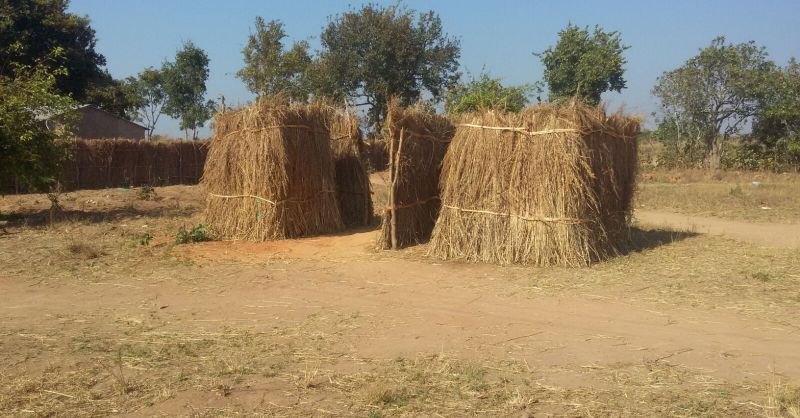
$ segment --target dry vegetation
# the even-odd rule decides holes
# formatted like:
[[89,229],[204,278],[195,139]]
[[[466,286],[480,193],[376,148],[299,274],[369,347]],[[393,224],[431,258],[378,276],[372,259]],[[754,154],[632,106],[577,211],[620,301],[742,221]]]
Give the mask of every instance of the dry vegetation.
[[625,240],[635,182],[636,164],[636,136],[639,130],[639,122],[619,114],[607,116],[601,107],[539,105],[518,113],[487,112],[468,116],[460,121],[442,169],[442,209],[431,240],[431,254],[444,259],[462,259],[492,263],[583,266],[616,253]]
[[[150,185],[197,184],[202,174],[208,147],[208,141],[159,140],[155,141],[138,141],[126,139],[74,139],[59,142],[65,146],[68,157],[64,162],[61,172],[62,186],[64,190],[93,189]],[[24,192],[19,184],[0,184],[0,192]]]
[[[749,321],[788,337],[800,327],[800,269],[797,250],[758,247],[722,238],[646,227],[634,230],[631,245],[622,256],[584,268],[498,267],[447,262],[442,265],[424,257],[425,245],[396,252],[354,252],[343,258],[331,247],[310,258],[282,256],[268,250],[249,261],[187,257],[182,249],[206,245],[175,246],[177,229],[201,222],[203,201],[198,187],[174,186],[156,189],[156,199],[140,199],[136,190],[113,189],[62,194],[55,224],[49,224],[51,202],[43,195],[0,197],[0,209],[7,234],[0,233],[0,284],[6,297],[0,306],[0,410],[7,414],[103,416],[116,413],[144,415],[383,416],[744,416],[796,417],[800,406],[796,375],[751,368],[728,376],[683,349],[700,343],[687,334],[675,349],[657,349],[661,340],[631,323],[617,334],[573,330],[557,323],[544,334],[503,330],[513,324],[484,322],[489,312],[506,307],[511,312],[537,312],[570,301],[607,306],[647,307],[669,327],[689,322]],[[712,362],[737,361],[737,348],[725,346]],[[469,327],[437,326],[465,314]],[[606,359],[600,353],[623,355],[624,360]],[[376,186],[376,199],[387,192]],[[525,321],[515,316],[503,321]]]
[[215,118],[215,133],[201,185],[208,191],[206,218],[213,233],[221,238],[233,239],[270,240],[329,233],[343,229],[343,225],[336,197],[335,170],[331,152],[328,118],[330,110],[327,106],[320,104],[289,106],[263,99],[241,109],[220,113]]
[[454,133],[454,127],[446,117],[432,113],[420,106],[405,108],[392,104],[388,112],[386,132],[389,158],[387,201],[377,201],[382,219],[381,234],[378,240],[378,247],[385,249],[395,249],[427,241],[430,237],[440,209],[439,184],[441,164]]
[[650,210],[668,210],[692,215],[713,216],[731,219],[762,222],[796,223],[800,221],[800,174],[794,173],[781,174],[757,172],[725,172],[711,173],[700,170],[666,170],[645,172],[636,197],[636,208]]
[[331,110],[329,129],[331,137],[331,150],[335,168],[335,176],[337,200],[343,223],[347,226],[365,226],[371,223],[373,215],[372,200],[369,177],[365,164],[366,160],[365,147],[358,119],[355,114],[336,111]]

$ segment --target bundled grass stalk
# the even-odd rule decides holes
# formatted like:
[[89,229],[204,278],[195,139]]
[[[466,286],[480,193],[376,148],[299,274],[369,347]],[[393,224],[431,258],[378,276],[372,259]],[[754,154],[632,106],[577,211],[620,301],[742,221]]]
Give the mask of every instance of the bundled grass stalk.
[[455,130],[453,126],[445,117],[433,114],[419,107],[401,108],[391,103],[389,110],[386,127],[387,145],[389,149],[389,189],[387,207],[382,210],[382,225],[378,246],[383,249],[395,249],[429,240],[440,207],[438,182],[443,158]]
[[342,112],[331,109],[329,124],[331,139],[331,148],[335,169],[336,194],[339,209],[343,222],[347,226],[364,226],[370,224],[373,210],[369,177],[365,165],[364,154],[365,148],[362,133],[359,127],[358,119],[354,114],[347,112]]
[[122,139],[77,139],[63,141],[68,151],[68,157],[62,167],[62,181],[67,190],[119,187],[131,187],[144,185],[197,184],[201,177],[207,151],[208,141],[150,141]]
[[441,181],[442,191],[442,209],[432,236],[429,253],[435,257],[505,264],[513,263],[544,265],[582,266],[615,254],[626,238],[636,175],[638,120],[617,114],[607,117],[603,108],[548,105],[531,107],[516,115],[490,111],[466,116],[458,123],[456,133],[444,162]]
[[330,147],[330,135],[327,124],[328,107],[318,104],[288,106],[279,102],[262,99],[248,107],[217,114],[215,118],[215,135],[211,145],[201,185],[208,193],[205,217],[212,234],[221,238],[263,241],[328,233],[341,230],[343,226],[336,199],[333,162]]

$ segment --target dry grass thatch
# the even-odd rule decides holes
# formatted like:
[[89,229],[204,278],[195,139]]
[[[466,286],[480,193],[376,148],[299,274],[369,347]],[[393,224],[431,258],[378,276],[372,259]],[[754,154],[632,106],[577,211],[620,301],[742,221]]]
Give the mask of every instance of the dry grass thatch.
[[290,106],[267,100],[260,100],[248,107],[218,114],[215,118],[216,130],[201,183],[208,193],[205,217],[212,232],[216,237],[262,241],[327,233],[342,230],[342,223],[336,199],[334,177],[334,165],[331,155],[329,130],[326,122],[329,108],[318,104]]
[[391,104],[389,111],[386,128],[389,153],[389,194],[387,206],[382,212],[383,217],[379,247],[394,249],[428,240],[432,231],[440,208],[439,193],[439,179],[442,161],[455,131],[453,126],[447,118],[429,112],[419,107],[401,108]]
[[370,223],[373,211],[369,176],[364,163],[364,153],[365,147],[358,119],[354,114],[339,112],[331,109],[329,128],[331,136],[331,149],[334,162],[337,200],[343,223],[347,226],[364,226]]
[[[160,186],[178,184],[197,184],[201,178],[207,152],[208,141],[152,141],[121,139],[75,139],[58,141],[68,150],[68,156],[62,165],[60,180],[65,191],[119,187],[132,187],[144,185]],[[0,179],[0,191],[15,193],[32,192],[23,187],[14,179]]]
[[369,141],[365,142],[365,148],[364,155],[370,171],[374,172],[385,171],[388,167],[388,145],[384,138],[377,140],[373,139]]
[[64,184],[69,189],[121,187],[128,187],[144,185],[197,184],[201,176],[207,151],[207,141],[151,141],[119,139],[95,139],[87,140],[80,139],[66,142],[72,158],[64,163]]
[[604,109],[573,106],[540,105],[516,114],[489,112],[465,116],[457,125],[457,131],[444,162],[442,177],[442,207],[428,253],[442,259],[458,259],[505,264],[514,263],[545,265],[581,266],[614,254],[625,239],[635,182],[639,121],[617,113],[607,117]]

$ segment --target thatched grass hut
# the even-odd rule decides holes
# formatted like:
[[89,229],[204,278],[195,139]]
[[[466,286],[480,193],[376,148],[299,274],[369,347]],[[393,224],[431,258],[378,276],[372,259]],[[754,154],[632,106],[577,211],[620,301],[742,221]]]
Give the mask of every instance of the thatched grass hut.
[[208,194],[205,213],[206,221],[212,233],[221,238],[263,241],[335,232],[343,228],[336,197],[330,135],[327,120],[329,109],[322,105],[287,105],[261,99],[252,105],[238,110],[219,113],[215,118],[215,134],[209,151],[202,182]]
[[440,208],[439,193],[439,179],[442,161],[455,131],[453,126],[447,118],[432,113],[419,106],[401,108],[392,104],[387,117],[386,132],[389,157],[388,202],[382,213],[381,233],[378,246],[384,249],[395,249],[429,240]]
[[487,112],[466,116],[457,123],[456,133],[444,162],[441,181],[442,206],[428,252],[435,257],[505,264],[515,263],[541,265],[582,266],[614,254],[625,239],[635,182],[639,120],[617,114],[607,117],[603,108],[548,105],[529,108],[518,114]]
[[341,112],[331,108],[331,113],[329,121],[329,128],[331,136],[331,147],[335,170],[336,193],[338,206],[343,222],[347,226],[365,226],[371,223],[373,211],[369,176],[365,164],[365,146],[358,119],[354,114],[347,112]]

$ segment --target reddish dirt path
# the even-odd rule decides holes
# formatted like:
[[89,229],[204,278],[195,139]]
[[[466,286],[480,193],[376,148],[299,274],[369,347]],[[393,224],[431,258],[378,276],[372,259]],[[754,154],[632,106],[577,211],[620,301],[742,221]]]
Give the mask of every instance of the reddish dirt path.
[[[800,379],[800,330],[796,313],[771,317],[751,315],[735,306],[680,303],[669,299],[671,275],[693,275],[693,266],[675,258],[662,267],[669,274],[659,277],[652,270],[626,268],[609,261],[611,273],[637,275],[636,287],[622,283],[583,287],[578,279],[566,287],[536,288],[552,269],[519,268],[437,261],[419,256],[424,247],[398,252],[375,252],[375,230],[363,230],[339,235],[264,243],[214,242],[177,246],[167,254],[193,261],[169,270],[149,261],[128,275],[102,276],[102,280],[43,277],[32,282],[0,270],[0,333],[5,332],[0,344],[10,365],[27,361],[23,341],[54,336],[107,333],[117,339],[121,323],[163,322],[164,331],[201,333],[229,327],[265,332],[280,327],[290,327],[311,317],[345,318],[349,327],[340,331],[336,349],[352,358],[392,359],[401,356],[410,358],[419,353],[452,353],[465,358],[522,361],[548,384],[570,387],[605,386],[604,374],[593,372],[655,363],[686,366],[720,382],[770,382],[777,378],[793,381]],[[692,230],[771,246],[798,248],[796,225],[756,224],[639,210],[635,215],[642,224]],[[188,397],[194,402],[224,403],[228,401],[189,391],[176,395],[174,415],[187,412],[179,408]],[[566,281],[578,276],[602,276],[602,269],[559,269],[556,278]],[[172,204],[172,191],[193,195],[194,191],[177,188],[164,191],[162,203],[148,202],[140,205]],[[666,296],[637,294],[643,283],[657,287]],[[83,195],[74,201],[86,206],[103,205]],[[789,277],[782,292],[797,292]],[[731,275],[751,289],[759,285]],[[273,387],[269,393],[284,393],[284,387]],[[48,362],[62,359],[42,355]],[[704,240],[694,247],[703,252]],[[153,413],[166,410],[157,405]],[[752,298],[763,297],[753,290]]]
[[784,248],[800,248],[800,224],[759,223],[745,222],[709,217],[687,215],[664,211],[650,211],[636,210],[635,217],[641,224],[657,227],[666,227],[675,229],[721,236],[765,246]]
[[[113,318],[134,318],[147,314],[170,318],[170,322],[192,327],[229,324],[266,329],[313,315],[348,314],[358,318],[345,350],[361,357],[390,358],[428,352],[452,352],[470,359],[488,356],[525,361],[532,368],[548,371],[548,380],[564,386],[585,384],[588,377],[575,370],[662,361],[703,370],[704,374],[731,381],[753,378],[767,381],[773,373],[795,379],[800,377],[800,333],[796,327],[718,310],[652,304],[637,300],[628,290],[608,289],[602,294],[577,293],[538,296],[525,291],[519,282],[509,282],[495,266],[457,263],[437,263],[394,257],[371,250],[377,232],[369,231],[340,237],[332,236],[264,244],[216,242],[179,247],[179,253],[207,266],[210,276],[188,285],[170,280],[152,284],[134,277],[111,283],[34,285],[2,277],[0,284],[6,299],[15,303],[0,305],[0,316],[21,328],[84,326],[80,323],[52,323],[51,318],[80,316],[103,323],[103,315],[113,312]],[[236,264],[210,262],[214,259],[248,261]],[[285,257],[287,264],[261,264]]]

